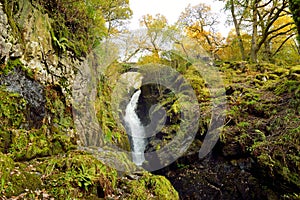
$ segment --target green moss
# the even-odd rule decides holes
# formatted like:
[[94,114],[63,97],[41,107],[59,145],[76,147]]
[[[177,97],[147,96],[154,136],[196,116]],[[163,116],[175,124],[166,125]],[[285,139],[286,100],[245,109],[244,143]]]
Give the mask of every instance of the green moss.
[[300,82],[296,80],[285,80],[287,81],[280,82],[277,87],[276,87],[274,92],[275,92],[276,95],[280,95],[284,93],[291,93],[293,92],[298,93],[300,92],[299,90],[300,86]]
[[24,67],[24,66],[20,59],[13,59],[15,60],[9,59],[7,63],[5,65],[1,66],[0,67],[0,75],[7,75],[12,72],[16,69],[21,69],[24,73],[25,71],[26,76],[27,76],[32,79],[34,79],[34,73],[31,69]]
[[116,151],[116,149],[108,146],[103,146],[102,149],[102,151],[99,151],[98,148],[84,148],[84,150],[90,153],[96,158],[99,160],[103,161],[106,165],[114,167],[116,167],[118,171],[125,173],[129,173],[137,170],[137,169],[136,165],[132,162],[127,153],[121,152]]
[[[259,141],[254,143],[251,148],[251,152],[255,157],[261,169],[270,177],[272,177],[275,182],[276,186],[274,187],[281,187],[284,185],[289,185],[289,189],[294,187],[299,188],[300,186],[300,178],[299,174],[300,170],[299,166],[300,162],[300,155],[298,150],[300,143],[299,120],[296,116],[295,110],[284,110],[284,113],[280,113],[286,117],[277,118],[271,122],[272,126],[268,128],[270,132],[276,132],[275,136],[267,137],[264,136],[265,139]],[[281,127],[285,127],[284,131]]]
[[[92,49],[95,44],[97,44],[99,39],[104,36],[106,30],[105,26],[103,16],[99,11],[101,7],[98,2],[96,6],[94,2],[82,2],[78,1],[69,3],[62,1],[49,1],[39,2],[43,8],[44,12],[48,13],[53,20],[51,21],[51,25],[53,28],[51,32],[52,41],[56,49],[59,54],[63,53],[67,49],[73,51],[77,57],[86,55],[88,51]],[[75,13],[72,11],[74,10],[78,11]]]
[[41,189],[42,187],[40,177],[39,175],[33,172],[27,171],[27,166],[23,164],[19,163],[15,163],[12,159],[5,155],[1,153],[0,154],[0,194],[4,195],[6,197],[16,196],[26,191],[31,190],[33,191],[37,189]]
[[45,174],[44,184],[49,193],[58,199],[67,199],[82,198],[84,199],[89,198],[93,199],[94,198],[107,196],[113,193],[116,187],[117,175],[116,171],[106,166],[94,157],[92,155],[82,152],[77,151],[73,151],[66,154],[55,157],[52,157],[45,162],[33,161],[33,164],[37,166],[37,171],[40,173]]
[[0,111],[1,109],[0,116],[0,130],[6,130],[9,128],[20,128],[20,126],[25,122],[26,110],[27,112],[26,107],[27,103],[26,102],[19,94],[10,92],[6,90],[5,89],[4,87],[0,86]]
[[136,199],[140,200],[149,199],[167,199],[174,200],[179,199],[178,193],[177,192],[166,178],[162,176],[155,176],[145,172],[142,177],[137,180],[134,180],[127,182],[124,183],[126,190],[130,193],[130,197],[124,197],[127,199]]
[[[0,142],[0,152],[9,153],[12,158],[16,160],[28,160],[37,157],[41,157],[60,153],[70,149],[74,148],[74,142],[67,132],[72,126],[72,122],[71,113],[68,114],[64,105],[58,98],[53,102],[51,101],[47,104],[53,113],[51,124],[45,124],[39,129],[24,130],[26,122],[27,108],[27,103],[19,94],[8,92],[2,86],[0,89]],[[51,95],[54,92],[53,89]]]
[[10,147],[8,151],[13,159],[20,161],[29,160],[36,157],[43,157],[56,154],[61,153],[73,148],[72,142],[71,142],[69,137],[65,133],[61,132],[55,133],[54,131],[50,136],[47,129],[44,125],[41,129],[35,130],[26,130],[18,129],[10,131],[11,137],[11,143]]
[[14,167],[14,163],[12,159],[5,155],[0,152],[0,194],[3,193],[4,193],[6,186],[10,176],[10,172],[12,171]]
[[9,179],[9,182],[7,182],[7,187],[5,193],[7,197],[15,196],[30,190],[30,191],[34,191],[41,188],[42,187],[40,178],[37,174],[24,171],[20,170],[19,171],[17,167]]
[[295,74],[300,74],[300,65],[299,65],[292,67],[289,72],[290,74],[297,73]]
[[[116,99],[112,99],[112,93],[117,83],[116,81],[119,77],[123,67],[122,65],[113,62],[106,72],[106,76],[99,77],[100,81],[97,89],[98,95],[97,100],[96,98],[95,105],[96,115],[103,133],[104,144],[111,144],[116,145],[125,150],[130,150],[130,146],[128,138],[125,129],[121,124],[116,121],[115,117],[120,116],[122,111],[120,106],[121,102],[112,102]],[[113,106],[119,106],[119,108],[115,108],[115,111]]]
[[278,68],[270,73],[274,74],[278,76],[287,75],[288,74],[288,70],[284,68]]
[[0,66],[0,75],[2,74],[7,75],[17,67],[21,65],[22,65],[21,61],[18,59],[14,60],[8,60],[7,64],[2,66],[1,68]]
[[[56,154],[67,150],[74,147],[70,137],[67,136],[66,129],[72,125],[72,118],[69,118],[64,115],[64,109],[63,104],[55,104],[53,111],[55,115],[52,124],[42,126],[42,128],[29,130],[22,129],[22,124],[26,124],[26,116],[27,110],[26,105],[26,101],[17,94],[5,91],[3,87],[0,91],[0,107],[1,111],[0,116],[0,139],[1,143],[0,147],[2,152],[9,152],[11,157],[17,160],[28,160],[38,156],[46,156]],[[52,134],[49,134],[50,130]]]

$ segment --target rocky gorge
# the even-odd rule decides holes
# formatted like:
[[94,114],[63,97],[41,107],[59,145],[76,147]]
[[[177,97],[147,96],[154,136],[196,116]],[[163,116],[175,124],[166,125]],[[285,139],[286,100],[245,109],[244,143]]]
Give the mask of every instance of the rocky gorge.
[[[0,198],[5,199],[246,199],[299,199],[300,177],[300,116],[300,67],[269,64],[270,63],[256,64],[245,62],[218,62],[213,65],[220,73],[225,88],[222,95],[216,95],[216,99],[224,103],[224,112],[216,112],[217,117],[224,117],[224,125],[214,148],[205,158],[199,159],[198,154],[211,122],[213,97],[208,89],[208,85],[191,63],[176,60],[170,65],[180,71],[183,76],[174,76],[166,71],[164,75],[172,83],[170,87],[183,93],[181,101],[165,84],[151,80],[157,75],[151,75],[141,80],[139,76],[133,78],[133,85],[115,93],[115,88],[121,88],[119,76],[124,76],[124,80],[130,81],[126,75],[130,72],[143,72],[136,63],[121,63],[92,55],[88,55],[73,47],[71,40],[58,37],[58,28],[49,12],[49,8],[38,1],[20,0],[11,1],[3,0],[0,4]],[[123,116],[131,96],[139,88],[141,92],[136,111],[143,125],[149,128],[151,124],[159,124],[165,127],[155,127],[156,134],[149,137],[145,149],[145,161],[141,167],[134,164],[126,152],[130,150],[130,141],[126,133]],[[178,152],[173,160],[155,153],[177,137],[184,111],[180,110],[179,103],[185,103],[196,112],[184,115],[189,123],[198,127],[192,139],[179,134],[180,140],[171,145],[172,152]],[[200,106],[199,110],[191,104],[193,94]],[[193,132],[189,126],[183,126],[183,132]],[[184,79],[192,83],[192,94]],[[153,162],[157,162],[161,169],[154,170]],[[85,110],[91,111],[96,115],[86,115]],[[85,68],[90,62],[96,68]],[[109,63],[109,68],[101,68]]]

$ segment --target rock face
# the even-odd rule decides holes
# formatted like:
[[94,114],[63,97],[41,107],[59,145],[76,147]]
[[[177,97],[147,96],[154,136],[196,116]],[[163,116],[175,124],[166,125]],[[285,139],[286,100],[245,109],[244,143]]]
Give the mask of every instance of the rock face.
[[67,104],[70,105],[71,95],[71,88],[75,75],[75,69],[78,69],[81,64],[80,60],[74,57],[72,52],[66,51],[64,53],[58,54],[54,47],[52,32],[53,32],[48,15],[41,12],[38,6],[34,6],[29,0],[23,1],[14,1],[10,3],[0,3],[0,65],[6,73],[0,74],[0,84],[5,85],[7,90],[18,93],[29,103],[30,109],[27,119],[30,120],[29,127],[40,127],[41,123],[45,116],[45,87],[55,85],[63,94]]
[[[75,76],[75,69],[80,66],[80,60],[74,57],[72,52],[67,51],[59,56],[54,48],[53,39],[51,33],[53,32],[48,15],[43,13],[32,5],[30,1],[24,0],[26,1],[18,1],[14,3],[18,9],[11,12],[15,15],[8,15],[4,12],[5,8],[1,2],[0,5],[0,47],[1,45],[0,55],[1,63],[5,64],[10,60],[19,59],[26,70],[30,71],[35,80],[39,82],[43,85],[56,84],[61,86],[64,93],[67,94],[69,91]],[[13,23],[15,27],[11,27]]]
[[7,16],[4,12],[3,4],[1,2],[0,5],[0,52],[0,64],[5,64],[8,60],[10,57],[15,58],[21,57],[22,54],[21,45],[17,43],[17,39],[13,36],[11,27],[9,25]]

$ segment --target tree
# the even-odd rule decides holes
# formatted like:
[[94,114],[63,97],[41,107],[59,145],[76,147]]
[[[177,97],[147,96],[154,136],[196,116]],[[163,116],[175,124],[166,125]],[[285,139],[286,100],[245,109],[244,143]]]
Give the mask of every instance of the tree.
[[[250,34],[245,31],[240,31],[240,35],[238,36],[237,37],[236,29],[232,29],[228,34],[228,35],[225,41],[226,46],[220,50],[220,55],[221,59],[230,60],[245,60],[246,56],[250,54],[251,40],[251,34]],[[244,47],[242,51],[241,50],[241,42]],[[244,53],[244,58],[243,56]]]
[[293,46],[293,42],[292,38],[296,35],[295,31],[295,26],[294,26],[292,18],[288,15],[286,15],[279,18],[279,19],[275,21],[271,29],[272,30],[278,30],[276,31],[271,33],[267,40],[266,39],[265,50],[265,55],[269,56],[271,58],[273,57],[282,50],[286,44],[288,44],[290,49],[292,44]]
[[221,34],[216,32],[216,27],[219,23],[217,14],[212,12],[210,6],[203,4],[199,4],[195,6],[189,5],[181,15],[177,23],[184,28],[188,36],[196,39],[203,48],[209,52],[214,59],[218,57],[217,53],[222,47],[222,39]]
[[238,43],[239,49],[242,59],[242,60],[246,60],[246,57],[244,43],[242,37],[241,31],[243,27],[243,23],[245,19],[249,13],[249,9],[248,3],[249,5],[249,0],[244,0],[240,1],[236,0],[228,0],[225,7],[225,10],[230,10],[231,15],[232,19],[235,29],[236,35],[235,33]]
[[298,41],[300,44],[300,1],[298,0],[289,0],[289,7],[292,13],[293,17],[294,20],[297,27],[298,35]]
[[[288,0],[247,0],[241,1],[227,0],[227,9],[230,8],[232,17],[235,25],[236,34],[239,39],[240,43],[240,51],[243,52],[243,42],[240,36],[240,28],[242,24],[252,33],[250,59],[253,62],[258,62],[258,54],[264,46],[265,58],[269,58],[272,55],[270,46],[272,42],[275,38],[280,37],[284,35],[289,40],[293,31],[292,22],[289,21],[286,23],[276,27],[275,26],[276,21],[291,14],[288,9]],[[281,42],[285,43],[287,41],[285,39]],[[234,11],[238,10],[238,12]]]
[[113,37],[113,42],[118,46],[120,54],[121,54],[120,59],[123,62],[129,62],[136,61],[141,55],[144,60],[150,61],[152,59],[154,63],[160,59],[160,52],[164,51],[174,38],[175,34],[173,34],[174,26],[169,26],[167,20],[162,14],[158,14],[154,16],[148,15],[143,16],[140,20],[140,24],[142,29],[121,34],[114,38]]
[[[253,34],[251,39],[256,41],[254,45],[252,45],[251,52],[251,61],[257,62],[257,55],[263,44],[265,48],[265,58],[271,56],[270,48],[270,44],[272,40],[280,36],[285,35],[285,37],[289,38],[289,33],[293,32],[292,22],[288,21],[276,27],[275,23],[288,15],[289,15],[288,4],[288,0],[280,0],[282,1],[274,0],[270,0],[266,1],[262,0],[255,0],[253,6],[253,29],[255,30],[254,26],[259,27],[260,31],[260,38]],[[257,16],[257,22],[254,21]],[[285,28],[290,27],[287,29]]]
[[93,6],[95,6],[101,9],[104,18],[107,24],[108,33],[111,34],[116,33],[114,32],[119,32],[123,25],[124,25],[124,21],[128,19],[132,16],[132,12],[129,6],[129,0],[103,0],[101,1],[97,0],[93,0],[94,4]]
[[168,25],[166,17],[160,14],[158,14],[155,16],[154,16],[147,14],[148,15],[144,15],[140,21],[142,27],[146,27],[148,37],[149,37],[152,48],[148,46],[148,50],[153,51],[151,52],[157,56],[158,56],[159,48],[159,44],[158,44],[162,38],[161,36],[162,32],[163,29],[167,28]]

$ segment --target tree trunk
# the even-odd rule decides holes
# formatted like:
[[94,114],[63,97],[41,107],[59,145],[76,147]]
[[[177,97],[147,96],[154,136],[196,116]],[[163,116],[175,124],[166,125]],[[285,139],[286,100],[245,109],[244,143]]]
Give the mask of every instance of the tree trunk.
[[251,50],[251,62],[257,63],[258,62],[257,57],[257,40],[258,32],[257,34],[258,20],[258,0],[254,0],[253,7],[252,6],[253,15],[253,19],[252,17],[253,22],[252,27],[252,33]]
[[271,45],[271,41],[267,39],[264,43],[264,49],[265,47],[264,52],[264,60],[270,62],[272,61]]
[[245,52],[243,42],[240,31],[240,23],[238,23],[238,21],[236,17],[235,11],[234,4],[233,0],[230,0],[231,12],[234,24],[237,37],[240,51],[242,58],[242,60],[246,60]]

